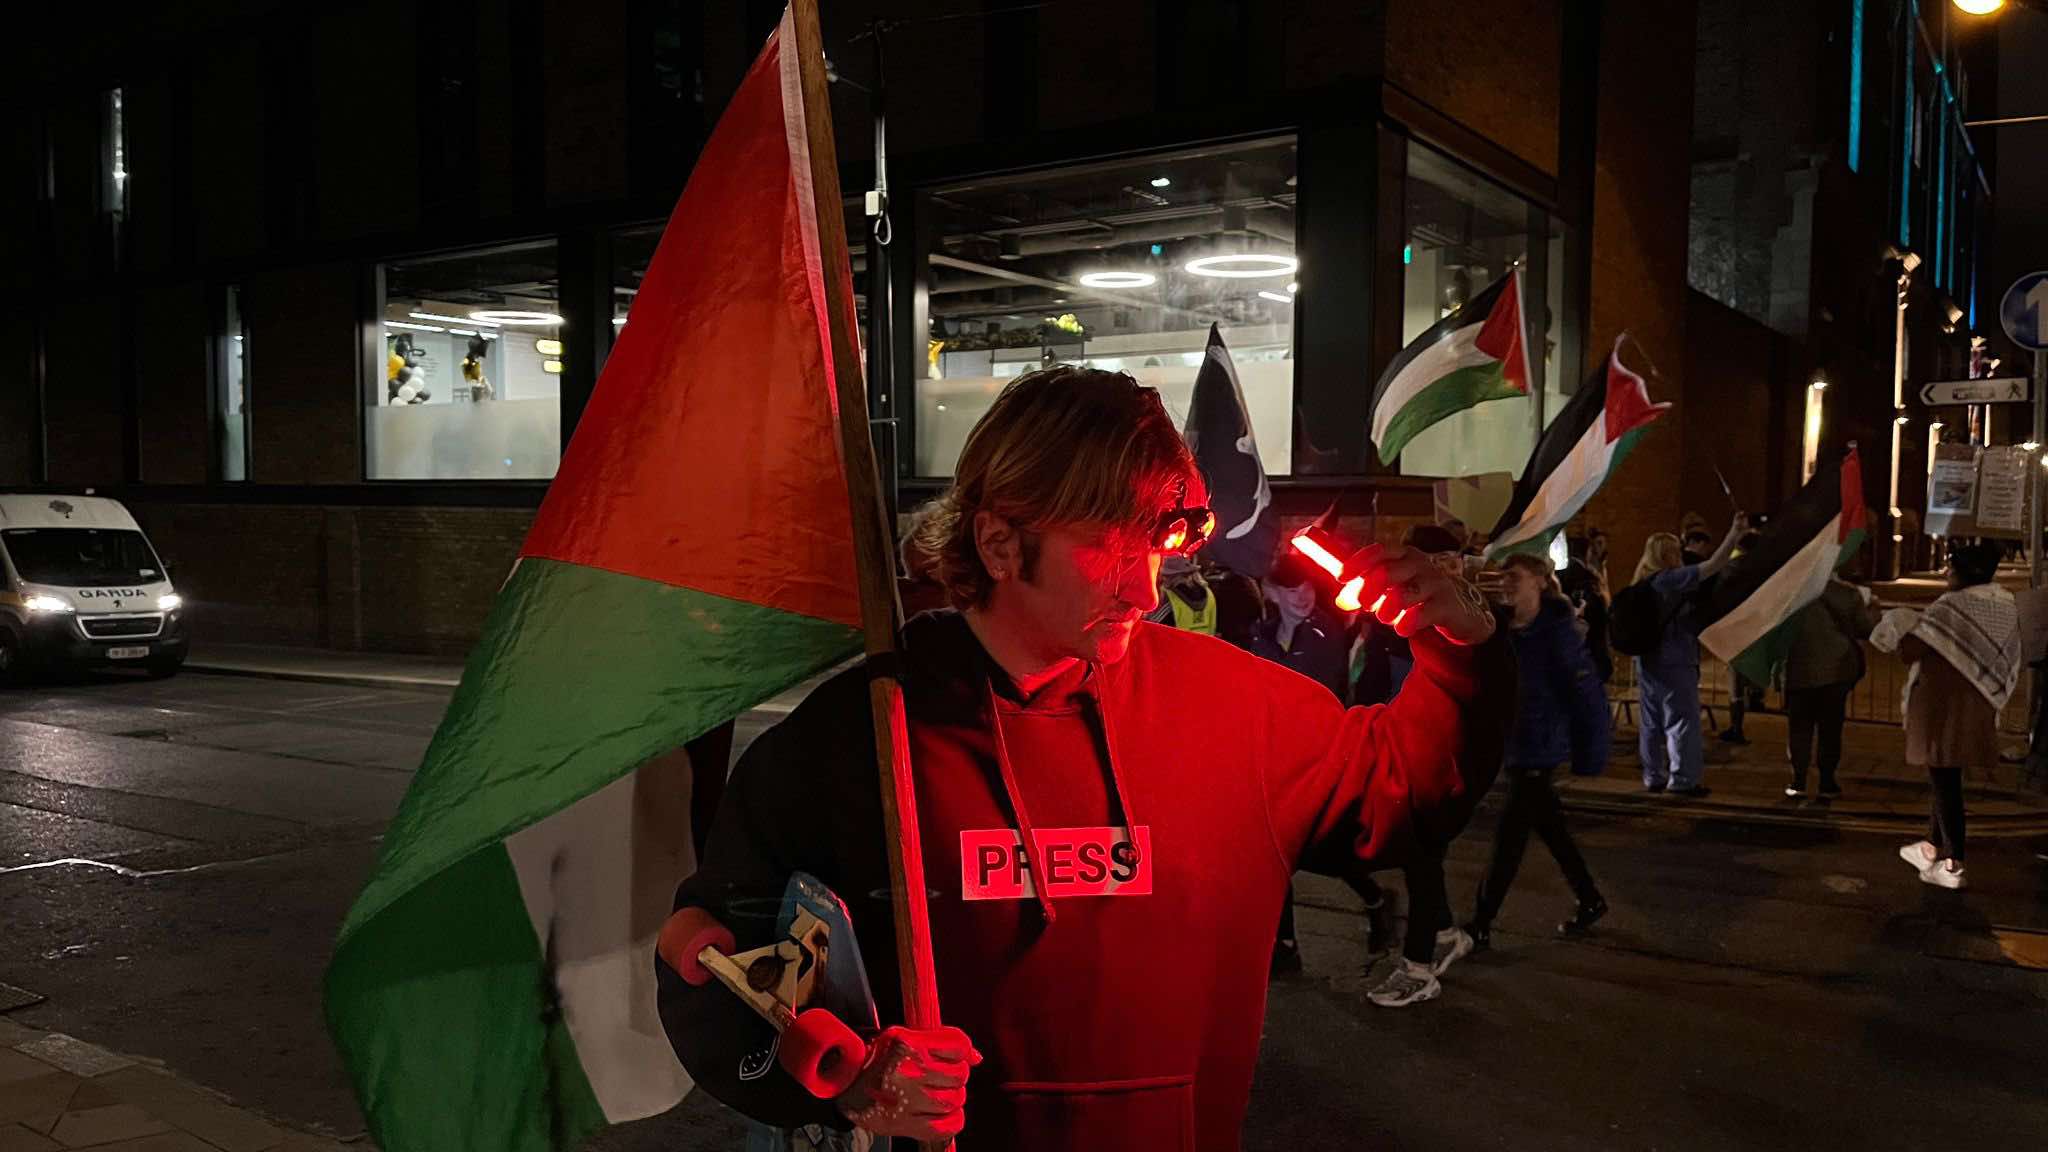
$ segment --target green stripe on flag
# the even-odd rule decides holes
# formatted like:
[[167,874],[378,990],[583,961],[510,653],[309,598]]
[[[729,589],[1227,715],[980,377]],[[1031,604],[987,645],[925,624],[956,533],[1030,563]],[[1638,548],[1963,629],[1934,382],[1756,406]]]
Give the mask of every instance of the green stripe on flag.
[[[352,1072],[375,1140],[388,1152],[433,1152],[474,1147],[526,1152],[575,1148],[606,1123],[563,1020],[509,858],[495,844],[441,871],[391,904],[345,939],[327,972],[328,1027]],[[452,1042],[429,1046],[417,1042],[423,1035]]]
[[1511,398],[1525,395],[1506,379],[1499,361],[1461,367],[1418,391],[1389,421],[1379,449],[1382,460],[1391,461],[1397,458],[1407,443],[1423,430],[1461,411],[1486,401]]
[[506,582],[440,727],[387,834],[376,870],[344,923],[326,983],[326,1015],[378,1141],[389,1152],[572,1149],[606,1120],[565,1021],[547,943],[538,938],[504,841],[786,688],[856,653],[859,634],[846,626],[635,577],[557,561],[527,558]]
[[382,858],[341,930],[343,940],[390,902],[454,862],[588,795],[658,754],[665,753],[859,650],[859,636],[852,628],[666,584],[558,561],[526,558],[507,582],[401,808],[387,829]]

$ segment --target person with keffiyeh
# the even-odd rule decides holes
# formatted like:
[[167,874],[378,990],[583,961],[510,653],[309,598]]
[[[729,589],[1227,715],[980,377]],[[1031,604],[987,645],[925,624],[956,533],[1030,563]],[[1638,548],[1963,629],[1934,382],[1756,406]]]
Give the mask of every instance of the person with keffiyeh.
[[1909,665],[1904,705],[1907,764],[1928,769],[1932,791],[1929,837],[1900,847],[1900,855],[1927,884],[1953,889],[1965,887],[1965,824],[1962,787],[1964,769],[1997,763],[1997,717],[2017,686],[2021,663],[2021,643],[2015,597],[1994,582],[2000,550],[1994,543],[1980,542],[1952,546],[1948,576],[1950,589],[1924,611],[1893,609],[1871,634],[1873,646],[1897,653]]

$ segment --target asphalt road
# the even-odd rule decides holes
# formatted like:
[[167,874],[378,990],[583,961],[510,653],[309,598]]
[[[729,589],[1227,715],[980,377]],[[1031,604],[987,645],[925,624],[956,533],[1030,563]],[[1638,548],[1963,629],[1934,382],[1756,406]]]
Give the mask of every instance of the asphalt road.
[[[1926,889],[1893,855],[1899,836],[1687,820],[1670,814],[1579,820],[1582,843],[1615,908],[1593,941],[1564,943],[1549,934],[1569,897],[1537,847],[1497,929],[1495,950],[1451,969],[1442,1000],[1395,1012],[1366,1003],[1361,924],[1347,889],[1309,876],[1300,883],[1305,974],[1275,983],[1245,1148],[1755,1149],[1935,1146],[2038,1149],[2048,1128],[2048,974],[2011,963],[1992,930],[2019,949],[2048,931],[2048,870],[2017,840],[1975,843],[1969,892]],[[0,690],[0,980],[48,997],[11,1018],[146,1057],[292,1126],[348,1137],[362,1125],[320,1025],[317,988],[328,947],[445,702],[445,694],[186,674],[168,682],[101,680],[50,688]],[[736,1148],[732,1119],[699,1094],[671,1115],[613,1131],[596,1141],[605,1150]],[[1476,883],[1492,815],[1485,811],[1451,856],[1451,892],[1462,912]],[[1160,963],[1158,956],[1105,959],[1105,963]],[[742,742],[769,718],[749,717]]]

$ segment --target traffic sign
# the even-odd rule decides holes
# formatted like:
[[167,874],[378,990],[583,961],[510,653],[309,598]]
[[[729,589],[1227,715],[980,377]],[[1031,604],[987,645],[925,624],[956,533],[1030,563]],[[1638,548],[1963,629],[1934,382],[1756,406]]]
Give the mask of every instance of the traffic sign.
[[2021,276],[2003,296],[2000,307],[2000,319],[2005,332],[2018,346],[2036,352],[2048,351],[2048,271],[2038,271]]
[[2014,376],[1966,380],[1934,381],[1923,384],[1920,393],[1922,403],[1929,406],[1964,404],[2007,403],[2027,402],[2030,398],[2029,380],[2025,377]]

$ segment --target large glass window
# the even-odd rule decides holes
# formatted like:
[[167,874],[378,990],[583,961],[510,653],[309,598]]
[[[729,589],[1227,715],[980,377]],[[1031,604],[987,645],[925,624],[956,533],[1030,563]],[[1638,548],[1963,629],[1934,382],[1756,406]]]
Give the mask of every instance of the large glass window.
[[218,355],[218,374],[214,417],[215,439],[220,480],[240,483],[247,479],[249,451],[248,360],[247,330],[242,315],[239,286],[230,286],[225,293],[223,330]]
[[1293,300],[1297,285],[1296,143],[1292,138],[1222,145],[978,181],[923,191],[917,211],[931,223],[926,265],[930,325],[926,379],[917,382],[915,472],[924,476],[950,476],[965,436],[1009,378],[1055,361],[1126,371],[1161,391],[1175,416],[1184,418],[1211,324],[1220,325],[1235,360],[1265,465],[1273,474],[1291,472],[1293,393]]
[[560,380],[564,335],[555,244],[543,242],[485,251],[390,262],[381,267],[379,313],[383,354],[366,395],[366,466],[369,479],[441,480],[548,479],[554,475],[560,454]]
[[1542,428],[1579,383],[1560,371],[1559,358],[1563,255],[1563,231],[1546,212],[1424,146],[1409,143],[1404,194],[1406,227],[1403,254],[1402,340],[1410,341],[1521,262],[1531,330],[1542,335],[1543,346],[1535,367],[1543,385],[1527,399],[1492,400],[1461,412],[1419,433],[1400,454],[1400,473],[1444,478],[1503,472],[1518,476]]

